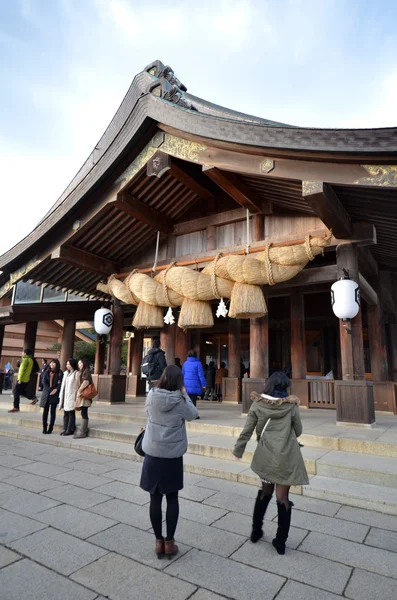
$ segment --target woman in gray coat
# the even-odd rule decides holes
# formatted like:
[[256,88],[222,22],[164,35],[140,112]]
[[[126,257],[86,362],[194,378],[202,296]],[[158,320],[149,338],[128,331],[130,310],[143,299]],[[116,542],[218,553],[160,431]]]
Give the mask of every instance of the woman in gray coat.
[[291,485],[305,485],[309,483],[308,477],[297,438],[302,434],[302,427],[298,409],[299,399],[295,396],[289,396],[287,391],[291,382],[283,372],[276,372],[268,379],[263,394],[252,392],[251,397],[254,401],[249,411],[246,424],[236,443],[233,453],[236,459],[240,459],[255,429],[258,443],[251,464],[251,468],[260,478],[262,482],[262,488],[258,493],[254,509],[251,542],[256,543],[263,535],[262,527],[265,513],[276,486],[276,492],[278,515],[278,528],[276,536],[272,543],[279,554],[285,554],[285,545],[289,532],[291,520],[291,511],[293,504],[289,499],[289,490]]
[[[143,440],[142,448],[145,453],[140,485],[142,489],[150,493],[150,518],[156,538],[156,553],[159,559],[165,554],[169,559],[179,551],[174,539],[179,513],[178,491],[183,489],[183,456],[186,452],[188,446],[185,421],[190,421],[197,418],[197,410],[185,391],[181,369],[174,365],[169,365],[164,371],[154,388],[149,392],[146,402],[146,409],[148,420]],[[165,539],[162,534],[162,501],[165,494],[167,499],[166,522],[167,535]]]

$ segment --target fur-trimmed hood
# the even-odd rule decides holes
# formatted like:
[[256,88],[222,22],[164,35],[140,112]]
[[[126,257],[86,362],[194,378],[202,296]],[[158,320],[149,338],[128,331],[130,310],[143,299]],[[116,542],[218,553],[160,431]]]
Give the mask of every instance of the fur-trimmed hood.
[[300,401],[298,397],[294,395],[291,395],[285,398],[278,398],[265,394],[260,394],[254,391],[250,396],[252,401],[258,402],[262,402],[269,405],[276,406],[280,406],[284,404],[292,404],[299,405]]

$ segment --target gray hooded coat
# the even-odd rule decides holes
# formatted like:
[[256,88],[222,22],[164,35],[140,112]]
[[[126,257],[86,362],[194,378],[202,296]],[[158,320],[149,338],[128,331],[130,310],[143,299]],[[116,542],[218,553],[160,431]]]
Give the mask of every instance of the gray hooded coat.
[[146,410],[148,418],[147,426],[143,440],[143,451],[149,456],[161,458],[179,458],[185,454],[188,446],[185,422],[193,420],[198,416],[198,411],[194,406],[189,396],[178,390],[171,392],[163,389],[153,388],[149,393],[146,402]]
[[276,484],[289,486],[294,485],[305,485],[309,483],[308,476],[297,438],[302,434],[302,426],[299,414],[299,399],[295,396],[290,396],[286,398],[276,398],[254,392],[250,395],[254,401],[249,411],[246,424],[236,443],[233,453],[236,457],[241,458],[255,429],[258,442],[251,464],[251,469],[261,478]]

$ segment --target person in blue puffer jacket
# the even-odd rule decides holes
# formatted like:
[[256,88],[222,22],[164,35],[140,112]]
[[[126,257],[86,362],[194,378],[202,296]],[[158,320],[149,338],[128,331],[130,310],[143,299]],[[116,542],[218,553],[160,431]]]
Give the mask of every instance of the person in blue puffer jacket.
[[[186,391],[195,406],[197,402],[197,397],[201,396],[203,388],[206,386],[206,381],[202,365],[198,357],[197,356],[197,351],[191,350],[188,353],[188,357],[182,368],[182,372]],[[197,416],[198,420],[201,417]]]

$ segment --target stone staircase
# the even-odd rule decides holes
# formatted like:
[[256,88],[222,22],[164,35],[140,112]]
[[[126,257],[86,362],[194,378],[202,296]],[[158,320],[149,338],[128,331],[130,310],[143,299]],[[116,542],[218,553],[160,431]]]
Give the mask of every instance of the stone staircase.
[[[397,515],[397,444],[342,437],[329,437],[305,434],[301,438],[303,455],[310,480],[310,486],[292,488],[293,493],[332,501],[389,514]],[[0,407],[0,435],[41,442],[47,444],[75,448],[135,460],[141,460],[134,452],[133,444],[146,419],[142,416],[131,414],[118,414],[117,410],[104,412],[98,408],[90,414],[90,437],[84,440],[60,437],[57,433],[61,430],[60,412],[53,436],[41,435],[41,415],[38,406],[22,405],[19,415],[8,415],[5,405]],[[185,468],[187,472],[216,477],[258,486],[258,479],[249,467],[256,443],[253,439],[249,442],[243,460],[238,462],[232,459],[231,451],[242,427],[203,422],[199,420],[187,424],[189,445],[185,460]]]

